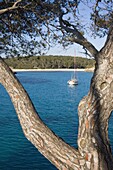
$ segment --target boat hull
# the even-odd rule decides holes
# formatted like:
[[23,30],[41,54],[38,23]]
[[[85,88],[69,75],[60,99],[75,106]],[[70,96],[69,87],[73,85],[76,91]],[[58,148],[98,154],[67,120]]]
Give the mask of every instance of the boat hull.
[[75,79],[71,79],[73,80],[69,80],[67,83],[70,85],[77,85],[78,83],[79,82]]

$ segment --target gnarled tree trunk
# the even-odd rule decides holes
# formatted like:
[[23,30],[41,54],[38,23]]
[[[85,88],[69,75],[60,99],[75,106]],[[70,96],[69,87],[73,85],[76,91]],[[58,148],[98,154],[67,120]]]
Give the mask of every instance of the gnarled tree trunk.
[[109,119],[111,112],[113,109],[113,50],[112,33],[111,33],[107,40],[107,41],[104,47],[101,51],[97,53],[96,58],[96,65],[93,77],[91,83],[90,90],[87,96],[83,98],[79,105],[79,125],[78,144],[80,153],[87,159],[86,163],[89,169],[102,170],[112,170],[113,168],[113,160],[109,141],[108,136],[108,125]]
[[0,57],[0,83],[4,86],[8,93],[11,98],[12,101],[18,117],[22,128],[24,133],[26,137],[45,157],[49,160],[59,169],[73,169],[78,170],[76,169],[81,169],[81,165],[80,162],[84,160],[84,159],[77,150],[67,144],[61,139],[54,134],[42,121],[38,115],[27,93],[22,86],[10,69]]
[[108,123],[111,112],[113,109],[113,63],[113,53],[112,48],[113,50],[112,36],[109,36],[104,48],[96,54],[96,66],[93,77],[91,83],[90,90],[87,96],[82,99],[79,105],[78,111],[79,117],[78,147],[78,150],[75,149],[67,144],[61,139],[54,134],[42,121],[38,115],[30,99],[25,91],[22,86],[12,72],[4,62],[1,58],[0,61],[0,82],[6,89],[10,96],[13,103],[19,119],[22,128],[25,135],[38,150],[59,169],[66,170],[66,169],[81,170],[88,170],[86,169],[95,170],[113,170],[113,160],[110,147],[108,136]]

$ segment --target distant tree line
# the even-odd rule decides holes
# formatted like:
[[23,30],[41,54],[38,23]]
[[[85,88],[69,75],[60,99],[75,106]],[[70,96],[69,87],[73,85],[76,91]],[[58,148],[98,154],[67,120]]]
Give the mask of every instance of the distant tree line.
[[[17,69],[34,69],[38,68],[42,69],[51,68],[74,68],[74,57],[66,56],[34,56],[30,57],[32,56],[28,56],[26,57],[21,57],[11,58],[5,59],[6,63],[11,67]],[[89,68],[93,67],[95,62],[94,61],[93,59],[84,58],[80,57],[76,57],[76,62],[75,67],[78,68]]]

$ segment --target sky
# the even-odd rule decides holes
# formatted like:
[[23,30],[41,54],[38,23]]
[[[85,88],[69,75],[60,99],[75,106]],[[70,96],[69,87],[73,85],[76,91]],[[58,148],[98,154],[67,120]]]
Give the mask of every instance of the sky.
[[[66,49],[62,49],[64,48],[60,45],[56,45],[56,46],[51,48],[46,55],[56,55],[71,56],[75,56],[86,57],[85,53],[84,55],[84,49],[83,51],[82,46],[75,44],[70,46],[65,50]],[[88,37],[89,41],[98,49],[96,50],[99,50],[103,47],[106,40],[106,37],[102,38],[98,38],[94,39],[90,37]]]
[[[46,54],[47,55],[57,55],[61,56],[59,55],[68,56],[77,56],[86,57],[82,48],[82,46],[75,44],[68,46],[66,50],[62,47],[63,46],[59,44],[57,45],[56,46],[51,48]],[[82,11],[81,13],[82,15],[81,20],[82,24],[85,23],[87,23],[87,20],[90,21],[90,8],[83,4],[81,6],[80,4],[80,9],[78,10]],[[98,37],[95,39],[91,38],[90,35],[87,35],[86,38],[98,49],[96,50],[100,50],[103,46],[105,42],[106,38],[107,37],[103,38],[98,38]]]
[[[82,46],[75,44],[72,45],[67,48],[67,50],[64,50],[62,46],[60,45],[58,45],[53,48],[53,47],[48,51],[47,55],[62,55],[75,56],[75,55],[77,56],[86,57],[85,53],[84,55],[84,51],[82,47]],[[90,24],[90,21],[91,5],[89,2],[89,6],[85,5],[85,3],[81,3],[80,8],[79,6],[79,10],[81,17],[81,21],[84,26],[85,24],[87,29],[88,23]],[[92,43],[97,49],[98,50],[99,50],[104,46],[106,39],[106,37],[102,38],[97,37],[96,39],[92,39],[94,38],[89,35],[91,34],[86,34],[88,35],[85,35],[88,41]]]

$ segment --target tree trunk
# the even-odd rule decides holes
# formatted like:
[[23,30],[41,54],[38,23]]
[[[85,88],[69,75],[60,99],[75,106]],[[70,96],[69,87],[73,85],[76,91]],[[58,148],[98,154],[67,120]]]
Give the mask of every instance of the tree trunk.
[[87,169],[94,170],[113,170],[113,160],[110,147],[108,136],[108,123],[111,112],[113,109],[113,65],[112,67],[113,59],[113,51],[112,53],[113,46],[112,42],[108,41],[106,45],[96,56],[96,66],[93,77],[91,83],[90,90],[87,96],[84,97],[81,101],[78,108],[79,120],[78,145],[78,150],[75,149],[67,144],[61,139],[54,134],[42,121],[38,115],[30,99],[25,91],[22,86],[12,72],[4,62],[1,58],[0,61],[0,80],[1,84],[5,87],[10,96],[13,103],[19,119],[21,125],[24,133],[28,140],[30,140],[37,149],[49,160],[59,169],[66,170],[89,170]]
[[113,49],[113,44],[111,40],[107,41],[106,46],[97,54],[96,59],[96,65],[93,77],[91,83],[90,90],[87,96],[83,98],[79,105],[79,127],[78,142],[79,150],[82,156],[84,156],[87,160],[86,164],[87,164],[89,169],[102,170],[113,170],[113,160],[109,141],[108,136],[108,125],[109,119],[111,112],[113,109]]
[[10,69],[2,59],[0,57],[0,83],[4,86],[8,93],[11,98],[12,101],[18,117],[23,131],[26,137],[45,157],[59,169],[65,170],[68,169],[72,170],[70,169],[80,170],[81,168],[81,164],[84,160],[84,159],[77,150],[67,144],[61,139],[57,136],[43,123],[35,109],[27,93],[22,86]]

